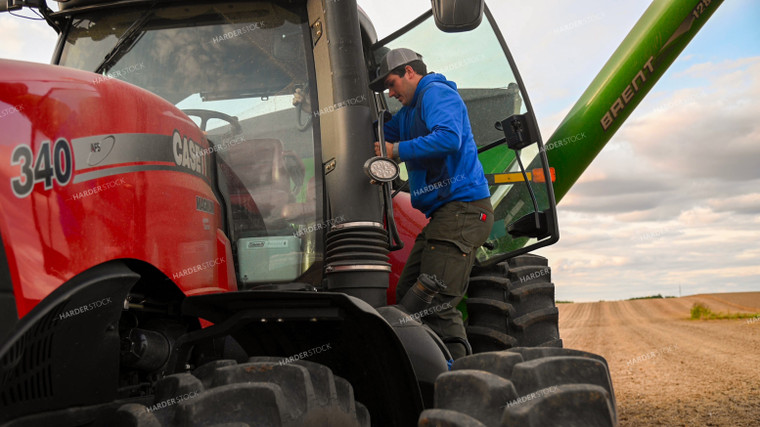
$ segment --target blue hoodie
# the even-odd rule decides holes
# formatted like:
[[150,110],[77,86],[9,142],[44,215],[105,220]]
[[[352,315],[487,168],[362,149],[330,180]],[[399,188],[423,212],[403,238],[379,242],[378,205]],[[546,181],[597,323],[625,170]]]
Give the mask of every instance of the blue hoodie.
[[398,151],[401,161],[405,162],[408,170],[412,205],[429,217],[441,206],[452,201],[473,201],[491,197],[482,167],[477,156],[477,149],[472,132],[467,110],[454,82],[447,80],[442,74],[430,73],[421,79],[410,104],[401,108],[397,114],[383,126],[387,142],[399,142]]

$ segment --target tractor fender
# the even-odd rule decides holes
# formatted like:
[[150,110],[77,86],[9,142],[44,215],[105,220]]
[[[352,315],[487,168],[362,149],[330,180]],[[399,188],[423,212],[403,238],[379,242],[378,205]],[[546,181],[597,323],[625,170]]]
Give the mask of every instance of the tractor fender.
[[118,324],[127,294],[141,277],[122,262],[114,261],[98,265],[73,278],[56,289],[19,321],[0,346],[0,423],[25,415],[77,406],[85,406],[114,401],[118,387],[120,342]]
[[267,356],[279,358],[277,363],[288,364],[301,359],[327,365],[335,374],[348,380],[354,388],[356,399],[367,406],[375,425],[414,425],[418,415],[424,408],[417,377],[409,355],[409,350],[391,325],[378,311],[362,300],[341,293],[284,291],[253,291],[190,296],[182,300],[182,315],[205,319],[214,324],[201,330],[190,332],[179,338],[175,345],[170,364],[181,369],[194,348],[201,348],[205,342],[230,335],[249,357]]

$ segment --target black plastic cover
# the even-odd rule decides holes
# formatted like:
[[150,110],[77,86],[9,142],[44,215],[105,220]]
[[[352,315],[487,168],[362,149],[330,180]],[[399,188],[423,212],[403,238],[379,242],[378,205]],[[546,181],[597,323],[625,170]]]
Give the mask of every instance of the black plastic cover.
[[436,25],[439,29],[445,32],[462,32],[471,30],[477,28],[482,20],[484,9],[484,4],[483,0],[432,0],[432,7]]
[[538,141],[539,138],[538,133],[528,116],[529,113],[523,113],[525,114],[513,115],[500,122],[496,123],[496,128],[503,131],[505,135],[508,147],[513,150],[518,150],[526,147]]
[[330,350],[309,356],[307,360],[329,366],[335,374],[348,380],[354,388],[356,399],[367,407],[372,415],[373,425],[392,426],[415,425],[419,414],[424,408],[417,377],[405,347],[391,325],[371,306],[359,299],[340,293],[249,291],[188,297],[183,301],[182,314],[207,319],[215,325],[186,335],[176,342],[171,364],[179,368],[196,343],[219,336],[231,335],[249,356],[289,357],[307,351],[312,348],[329,345]]

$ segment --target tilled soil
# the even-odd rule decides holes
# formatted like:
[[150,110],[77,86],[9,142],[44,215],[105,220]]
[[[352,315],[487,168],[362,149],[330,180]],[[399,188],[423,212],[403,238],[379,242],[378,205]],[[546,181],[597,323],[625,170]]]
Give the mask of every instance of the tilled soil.
[[690,307],[698,301],[716,312],[760,312],[760,293],[735,293],[688,296],[681,298],[585,303],[560,304],[560,333],[565,347],[593,352],[604,356],[609,364],[618,405],[620,426],[760,426],[760,319],[718,320],[690,320]]

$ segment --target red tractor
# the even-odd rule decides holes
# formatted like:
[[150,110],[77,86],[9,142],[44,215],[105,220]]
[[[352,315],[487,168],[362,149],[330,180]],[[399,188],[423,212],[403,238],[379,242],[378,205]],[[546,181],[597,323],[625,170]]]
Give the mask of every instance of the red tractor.
[[[12,426],[130,425],[373,426],[617,425],[614,394],[606,361],[601,356],[562,348],[550,272],[545,259],[525,253],[558,240],[553,180],[559,175],[550,167],[526,90],[492,15],[481,1],[434,1],[432,9],[382,41],[354,0],[210,1],[131,0],[127,1],[67,0],[56,13],[43,2],[2,1],[0,10],[32,5],[60,34],[52,66],[0,60],[0,172],[4,183],[0,190],[0,423]],[[393,290],[413,239],[426,221],[411,205],[403,167],[374,155],[375,128],[401,105],[367,87],[384,52],[401,45],[422,52],[429,67],[457,82],[467,107],[496,210],[496,222],[488,242],[479,250],[465,307],[470,354],[451,363],[446,341],[419,321],[430,308],[422,301],[394,301]]]

